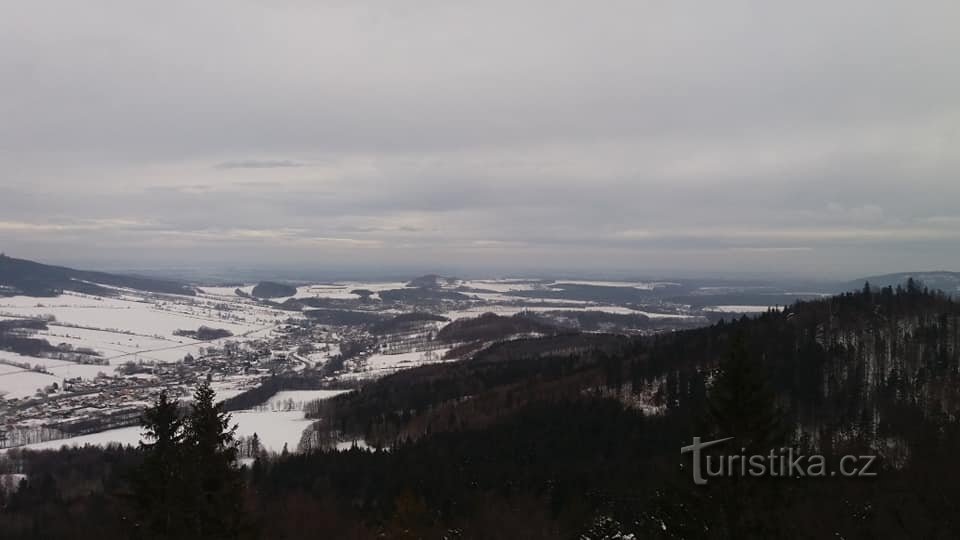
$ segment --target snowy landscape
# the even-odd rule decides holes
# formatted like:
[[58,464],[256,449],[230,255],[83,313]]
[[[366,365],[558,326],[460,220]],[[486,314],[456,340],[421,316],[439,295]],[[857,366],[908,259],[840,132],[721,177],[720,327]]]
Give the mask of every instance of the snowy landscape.
[[[707,295],[715,292],[710,286],[693,287],[667,281],[639,281],[519,279],[465,279],[427,276],[405,281],[345,281],[288,284],[267,282],[223,285],[192,284],[188,294],[166,294],[90,281],[77,284],[96,288],[102,295],[63,289],[48,297],[16,294],[12,287],[0,300],[0,320],[15,326],[33,325],[14,332],[46,344],[49,348],[35,354],[0,349],[0,447],[50,448],[63,444],[136,444],[140,438],[136,426],[139,414],[162,390],[186,402],[197,382],[209,376],[220,400],[228,400],[254,390],[266,380],[281,377],[300,378],[313,389],[282,390],[258,404],[232,411],[240,436],[258,435],[269,451],[295,451],[308,421],[302,415],[304,403],[337,395],[369,380],[421,365],[459,361],[493,341],[541,335],[548,327],[644,334],[701,326],[717,315],[732,317],[779,307],[775,305],[693,305],[665,299],[665,291]],[[494,321],[522,320],[546,326],[504,331],[467,346],[474,338],[455,336],[457,324],[469,326],[492,314],[503,318]],[[281,296],[255,296],[268,288]]]

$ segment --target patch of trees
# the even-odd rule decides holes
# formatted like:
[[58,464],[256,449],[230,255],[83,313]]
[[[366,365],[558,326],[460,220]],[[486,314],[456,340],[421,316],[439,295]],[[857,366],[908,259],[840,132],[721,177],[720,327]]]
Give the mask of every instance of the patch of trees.
[[34,332],[48,329],[48,324],[46,320],[40,319],[7,319],[3,320],[0,320],[0,334],[15,333],[18,331]]
[[206,326],[201,326],[196,330],[189,330],[181,329],[174,331],[174,335],[202,341],[208,341],[220,339],[233,336],[232,332],[226,329],[215,328]]
[[613,313],[596,311],[557,310],[546,312],[528,312],[523,315],[536,320],[564,327],[569,327],[583,331],[628,332],[638,330],[653,330],[687,328],[703,326],[703,319],[665,318],[652,318],[642,314]]
[[[356,392],[306,404],[304,408],[306,418],[315,418],[320,421],[310,429],[315,433],[312,443],[320,447],[339,440],[360,436],[372,444],[389,445],[398,435],[413,436],[413,432],[403,433],[419,415],[432,411],[443,404],[517,385],[509,408],[517,407],[528,401],[556,397],[552,389],[555,381],[572,377],[566,386],[569,396],[576,396],[583,390],[599,382],[596,360],[590,355],[530,357],[508,362],[492,362],[476,361],[422,366],[393,374],[368,384]],[[443,422],[437,422],[433,429],[438,429]]]
[[523,359],[541,358],[551,356],[562,356],[592,354],[594,351],[606,354],[618,354],[634,342],[622,335],[610,334],[585,334],[569,331],[546,337],[536,338],[520,338],[495,343],[475,354],[472,360],[480,362],[510,362]]
[[354,289],[349,292],[352,294],[359,296],[361,300],[366,301],[370,300],[370,298],[374,293],[374,291],[367,289]]
[[89,347],[75,347],[68,343],[61,343],[56,346],[56,353],[46,355],[60,360],[64,360],[87,365],[108,365],[109,361],[102,357],[101,353]]
[[[116,372],[123,375],[149,374],[153,372],[155,368],[155,363],[146,363],[142,361],[136,362],[138,361],[129,360],[116,368]],[[190,359],[188,363],[193,361],[192,355],[189,355]]]
[[836,292],[841,292],[858,289],[863,286],[864,282],[868,282],[878,289],[889,286],[894,287],[905,284],[911,279],[925,287],[941,290],[948,295],[956,297],[960,292],[960,272],[935,271],[931,272],[921,272],[899,273],[874,276],[846,283]]
[[256,298],[264,298],[264,299],[294,296],[298,292],[296,288],[290,285],[268,281],[261,281],[251,290],[251,295]]
[[379,296],[384,302],[393,303],[418,304],[433,304],[440,303],[444,301],[458,301],[469,300],[470,297],[459,292],[448,290],[425,287],[418,287],[414,288],[394,289],[379,292]]
[[625,330],[632,329],[641,329],[650,327],[651,318],[641,314],[624,314],[590,311],[568,311],[558,310],[547,312],[532,312],[524,314],[529,318],[540,321],[546,324],[553,324],[585,331],[591,331],[621,329]]
[[14,319],[0,321],[0,350],[5,350],[25,356],[54,358],[83,363],[104,363],[98,352],[86,347],[76,348],[67,343],[62,343],[56,346],[50,344],[46,339],[31,337],[35,331],[48,329],[47,321],[39,319]]
[[491,313],[487,313],[474,318],[465,318],[454,321],[443,327],[437,334],[437,338],[446,343],[477,341],[494,341],[520,334],[552,334],[558,330],[555,326],[530,319],[521,315],[506,317]]
[[30,338],[19,335],[13,334],[0,333],[0,350],[4,350],[16,353],[23,356],[42,357],[56,354],[60,351],[57,347],[53,346],[45,339]]

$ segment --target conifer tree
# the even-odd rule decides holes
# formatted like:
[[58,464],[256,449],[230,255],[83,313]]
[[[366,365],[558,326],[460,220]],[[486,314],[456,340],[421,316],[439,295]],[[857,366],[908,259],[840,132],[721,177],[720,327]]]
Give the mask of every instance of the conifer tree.
[[[715,438],[733,437],[729,450],[730,454],[760,455],[782,444],[784,439],[780,410],[757,359],[750,355],[744,334],[737,334],[734,338],[727,356],[721,364],[721,372],[710,391],[707,408]],[[776,484],[766,479],[733,477],[716,479],[710,487],[723,512],[723,518],[729,538],[765,538],[781,533],[776,506],[781,495]]]
[[183,458],[181,445],[183,437],[183,424],[180,418],[177,402],[170,400],[164,390],[153,405],[145,410],[141,422],[146,441],[139,444],[144,456],[143,462],[136,472],[134,484],[136,489],[135,497],[140,516],[138,522],[139,534],[145,538],[176,537],[180,531],[179,517],[183,480]]
[[242,513],[242,486],[237,464],[237,450],[235,438],[236,426],[230,426],[231,416],[224,409],[222,403],[217,403],[208,377],[195,391],[191,411],[187,419],[184,442],[187,459],[186,467],[192,489],[192,506],[187,515],[192,531],[200,538],[235,538],[239,535]]
[[729,353],[720,366],[720,373],[710,392],[708,403],[708,411],[714,434],[720,437],[734,437],[737,445],[748,450],[757,451],[766,450],[782,442],[783,436],[780,411],[758,361],[749,354],[743,335],[737,335],[733,340]]
[[255,432],[252,437],[250,444],[250,457],[255,459],[259,457],[262,451],[262,446],[258,434]]

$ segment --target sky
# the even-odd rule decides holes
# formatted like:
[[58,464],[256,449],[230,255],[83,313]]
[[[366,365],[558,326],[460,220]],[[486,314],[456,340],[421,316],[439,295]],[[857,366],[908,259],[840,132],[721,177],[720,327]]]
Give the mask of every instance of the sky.
[[960,5],[954,1],[618,1],[371,1],[227,0],[144,2],[0,1],[0,249],[9,255],[92,268],[259,265],[312,268],[453,269],[469,272],[746,273],[832,278],[911,270],[960,270]]

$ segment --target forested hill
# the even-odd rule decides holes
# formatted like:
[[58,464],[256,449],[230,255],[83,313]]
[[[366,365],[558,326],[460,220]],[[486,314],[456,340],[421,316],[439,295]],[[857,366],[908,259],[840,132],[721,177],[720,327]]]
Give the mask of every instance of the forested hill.
[[911,280],[906,287],[865,290],[817,301],[801,302],[783,310],[688,331],[631,339],[599,334],[562,335],[506,342],[477,353],[472,361],[448,366],[426,366],[387,377],[357,393],[320,403],[314,415],[324,419],[314,436],[325,440],[344,435],[338,429],[389,445],[383,434],[413,436],[421,431],[446,429],[438,410],[448,411],[446,418],[455,425],[469,425],[474,418],[498,417],[521,404],[560,396],[574,398],[603,386],[626,403],[650,411],[682,410],[704,402],[710,384],[735,336],[741,336],[749,355],[757,361],[790,424],[813,442],[827,438],[832,445],[861,438],[875,445],[885,444],[889,451],[908,452],[907,440],[918,426],[916,419],[956,418],[960,412],[960,304],[938,291],[927,291]]
[[637,363],[643,373],[633,376],[633,384],[657,385],[668,405],[699,400],[734,335],[742,335],[749,354],[761,367],[791,425],[813,438],[831,437],[829,441],[820,440],[821,445],[859,438],[892,451],[909,452],[908,441],[926,422],[955,421],[960,411],[960,305],[941,291],[929,291],[910,279],[905,287],[868,288],[819,301],[798,303],[780,312],[771,311],[758,317],[655,338],[644,345],[644,361]]
[[56,296],[61,291],[71,291],[106,296],[115,294],[109,287],[129,288],[148,292],[185,295],[195,295],[194,289],[183,283],[144,277],[120,275],[102,272],[78,270],[65,267],[53,266],[22,259],[18,259],[0,254],[0,295]]
[[954,297],[960,295],[960,272],[940,271],[919,271],[915,272],[903,272],[865,277],[841,284],[841,291],[861,288],[866,281],[875,287],[881,287],[902,285],[911,279],[921,282],[930,289],[939,289]]
[[[954,538],[960,536],[960,462],[960,303],[911,281],[903,287],[870,288],[703,328],[643,338],[565,333],[498,343],[461,362],[430,365],[401,372],[308,408],[316,423],[302,441],[305,453],[273,457],[262,455],[242,475],[243,508],[238,509],[249,538],[595,538]],[[55,454],[13,454],[30,480],[0,508],[0,536],[7,538],[66,538],[90,529],[100,539],[129,537],[131,529],[156,517],[126,503],[137,490],[138,451],[92,451]],[[707,487],[692,484],[688,457],[678,453],[693,437],[732,438],[756,451],[788,445],[807,454],[822,453],[833,465],[845,454],[877,456],[874,478],[713,479]],[[333,443],[359,439],[388,451],[329,451]]]

